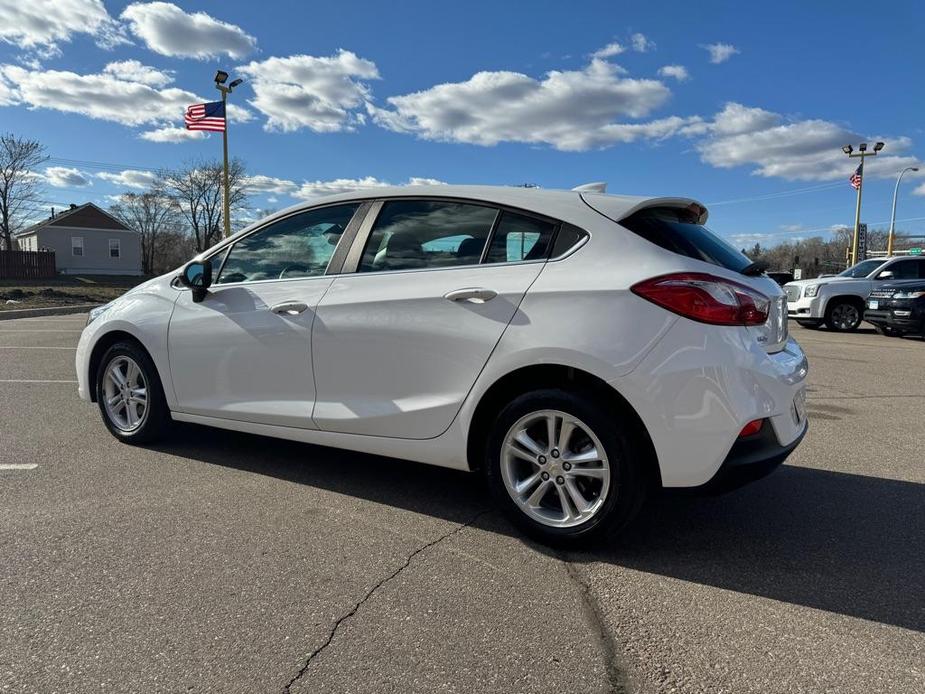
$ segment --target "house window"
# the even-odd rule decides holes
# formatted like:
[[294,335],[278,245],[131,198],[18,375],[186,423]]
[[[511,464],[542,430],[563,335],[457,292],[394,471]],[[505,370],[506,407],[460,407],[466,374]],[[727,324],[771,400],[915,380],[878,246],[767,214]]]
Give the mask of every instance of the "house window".
[[110,258],[120,258],[120,240],[116,239],[109,239],[109,252]]
[[72,237],[72,256],[83,256],[84,246],[84,241],[83,237]]

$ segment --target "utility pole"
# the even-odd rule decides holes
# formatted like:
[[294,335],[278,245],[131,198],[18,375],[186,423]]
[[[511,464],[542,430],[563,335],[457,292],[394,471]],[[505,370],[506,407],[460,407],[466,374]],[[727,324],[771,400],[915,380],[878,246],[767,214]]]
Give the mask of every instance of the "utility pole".
[[222,112],[225,119],[225,126],[223,130],[223,216],[224,238],[230,237],[230,194],[228,148],[228,128],[227,105],[227,96],[236,87],[242,83],[243,79],[236,79],[226,86],[225,83],[229,76],[227,72],[218,70],[215,76],[215,86],[222,94]]
[[896,211],[897,203],[897,196],[900,184],[904,174],[909,171],[918,172],[918,167],[905,167],[899,174],[894,189],[894,193],[892,203],[891,219],[888,236],[887,249],[887,258],[893,255],[893,249]]
[[[874,156],[885,147],[883,142],[877,142],[874,146],[872,153],[867,151],[867,143],[860,143],[858,147],[858,151],[854,153],[852,145],[845,145],[842,149],[845,154],[852,158],[857,157],[861,157],[861,163],[858,168],[856,189],[857,191],[856,212],[853,239],[851,251],[850,265],[855,265],[858,261],[858,250],[860,231],[860,221],[863,181],[864,159],[869,156]],[[855,183],[853,175],[852,177],[852,186]]]

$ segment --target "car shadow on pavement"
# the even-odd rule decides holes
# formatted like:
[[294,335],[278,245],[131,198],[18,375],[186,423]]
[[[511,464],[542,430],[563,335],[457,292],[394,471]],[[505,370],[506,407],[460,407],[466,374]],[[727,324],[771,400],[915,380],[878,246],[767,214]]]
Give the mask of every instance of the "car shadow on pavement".
[[[925,485],[921,484],[785,465],[767,478],[729,494],[709,498],[666,493],[613,545],[590,551],[568,553],[568,559],[577,563],[600,562],[925,632]],[[153,449],[207,463],[268,476],[461,523],[489,505],[488,495],[477,475],[403,461],[183,424],[171,441]],[[520,536],[498,513],[481,517],[475,525],[487,531]],[[536,550],[562,555],[530,543]]]

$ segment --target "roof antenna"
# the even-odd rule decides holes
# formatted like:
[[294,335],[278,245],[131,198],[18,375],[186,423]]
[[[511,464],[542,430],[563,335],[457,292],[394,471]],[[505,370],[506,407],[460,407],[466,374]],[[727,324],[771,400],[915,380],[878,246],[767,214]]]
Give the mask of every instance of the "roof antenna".
[[584,193],[606,193],[607,182],[593,182],[574,187],[571,190],[575,192]]

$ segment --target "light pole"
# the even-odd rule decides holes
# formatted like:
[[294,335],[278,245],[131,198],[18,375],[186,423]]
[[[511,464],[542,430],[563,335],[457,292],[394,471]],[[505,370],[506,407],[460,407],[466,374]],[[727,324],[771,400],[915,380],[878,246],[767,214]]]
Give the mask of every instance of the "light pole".
[[222,93],[222,107],[225,124],[223,131],[223,215],[224,237],[230,236],[230,197],[228,151],[228,128],[227,105],[227,96],[236,87],[242,83],[244,79],[236,79],[226,86],[225,83],[229,76],[227,72],[218,69],[214,79],[216,88]]
[[883,142],[876,142],[872,152],[867,152],[867,143],[860,143],[858,147],[858,151],[854,153],[852,145],[845,145],[842,149],[844,153],[853,158],[860,157],[861,161],[858,171],[856,214],[851,255],[851,265],[858,263],[858,251],[860,228],[860,218],[863,180],[864,158],[870,156],[874,156],[885,147]]
[[892,203],[891,219],[888,236],[887,249],[887,257],[892,256],[894,238],[897,197],[899,187],[904,174],[909,171],[918,172],[918,167],[905,167],[899,174],[895,185]]

